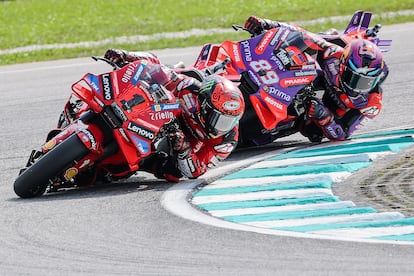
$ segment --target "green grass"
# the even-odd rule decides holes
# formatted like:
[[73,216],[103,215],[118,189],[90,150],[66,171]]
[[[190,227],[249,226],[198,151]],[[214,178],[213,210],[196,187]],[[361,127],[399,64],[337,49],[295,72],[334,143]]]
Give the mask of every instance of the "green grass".
[[[211,0],[207,1],[191,0],[174,1],[162,0],[145,1],[121,0],[26,0],[0,1],[0,50],[9,49],[24,46],[43,44],[66,43],[101,40],[115,37],[180,31],[195,28],[205,29],[210,28],[229,28],[233,24],[242,24],[249,15],[254,14],[264,17],[287,22],[302,21],[323,17],[343,15],[350,15],[356,10],[367,10],[377,14],[385,12],[412,9],[414,5],[414,0],[369,0],[363,1],[335,0],[277,0],[250,1],[236,0]],[[53,59],[87,56],[101,54],[107,47],[121,47],[137,50],[145,50],[170,47],[179,47],[200,45],[207,42],[218,42],[224,39],[238,39],[247,36],[243,34],[235,33],[182,39],[163,39],[159,41],[150,41],[136,45],[106,45],[93,48],[82,48],[46,50],[6,55],[0,55],[0,64],[8,64]],[[374,23],[388,24],[409,21],[414,21],[414,16],[400,17],[374,22],[381,19],[377,16],[373,18]],[[320,31],[325,29],[329,26],[316,25],[306,27],[313,31]],[[340,29],[344,27],[344,22],[333,25]]]

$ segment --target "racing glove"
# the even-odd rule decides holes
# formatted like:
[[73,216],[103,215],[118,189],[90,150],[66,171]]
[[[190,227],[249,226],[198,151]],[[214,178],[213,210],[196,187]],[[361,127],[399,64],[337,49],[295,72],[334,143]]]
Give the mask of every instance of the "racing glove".
[[188,140],[186,136],[180,127],[180,125],[177,119],[173,119],[164,125],[164,132],[170,140],[171,146],[173,153],[178,155],[178,158],[184,159],[183,158],[187,157],[187,156],[191,150],[191,145]]
[[127,62],[128,51],[117,49],[111,49],[113,48],[106,50],[104,57],[109,60],[116,64],[116,65],[120,67],[124,66]]
[[327,124],[332,121],[333,117],[332,113],[328,110],[328,108],[323,105],[318,99],[314,98],[313,98],[309,100],[307,107],[307,114],[308,118],[311,118],[317,125],[322,126],[326,125]]
[[140,164],[140,170],[148,172],[153,174],[156,178],[161,179],[165,179],[171,182],[178,182],[182,176],[181,172],[178,168],[176,157],[168,154],[168,153],[161,151],[150,156],[144,160]]
[[268,19],[263,19],[259,17],[252,15],[245,21],[244,28],[248,31],[254,36],[256,35],[260,35],[264,30],[268,30],[272,28],[276,27],[276,23]]
[[333,115],[330,110],[321,103],[319,99],[313,98],[308,103],[307,115],[315,124],[317,126],[321,129],[325,137],[333,141],[342,140],[346,139],[346,134],[343,129],[341,125],[336,122]]

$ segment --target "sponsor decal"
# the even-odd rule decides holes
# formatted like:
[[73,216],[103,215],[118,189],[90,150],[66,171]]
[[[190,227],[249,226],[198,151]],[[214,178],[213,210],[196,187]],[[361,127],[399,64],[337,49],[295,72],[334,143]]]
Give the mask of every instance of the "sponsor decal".
[[233,110],[238,110],[240,107],[240,103],[236,101],[227,101],[223,103],[223,107],[228,110],[235,111]]
[[127,117],[121,108],[115,103],[113,103],[112,106],[112,108],[115,113],[118,117],[119,118],[123,121],[127,121],[128,119]]
[[85,79],[90,86],[99,94],[101,93],[99,86],[98,76],[97,76],[90,74],[89,73]]
[[91,148],[94,150],[98,149],[97,148],[97,143],[94,136],[93,135],[89,130],[81,128],[79,131],[86,135],[82,136],[82,140],[85,142],[88,142],[88,140],[91,144]]
[[261,83],[261,82],[257,77],[255,73],[249,70],[248,72],[251,79],[258,85],[262,84]]
[[275,33],[275,29],[270,29],[272,30],[267,31],[262,38],[258,45],[255,49],[255,53],[259,55],[264,53],[264,52],[271,41],[271,39]]
[[197,142],[195,146],[193,147],[193,151],[196,152],[197,152],[201,149],[204,144],[202,141],[198,140],[197,141]]
[[140,79],[141,75],[143,71],[146,66],[145,64],[141,63],[135,73],[131,80],[131,83],[134,85],[138,84],[137,83]]
[[308,76],[315,75],[316,77],[317,72],[316,74],[316,70],[313,70],[309,71],[301,71],[295,72],[295,76],[299,77],[302,76]]
[[287,36],[291,33],[290,32],[289,30],[286,30],[284,34],[281,36],[280,40],[282,41],[286,41]]
[[275,46],[277,43],[281,34],[283,33],[283,29],[281,28],[279,28],[277,32],[269,44],[272,46]]
[[335,56],[336,53],[338,53],[340,48],[336,46],[332,46],[330,47],[326,50],[324,51],[323,56],[323,57],[325,60],[331,57]]
[[287,87],[302,85],[308,84],[313,80],[313,76],[304,76],[302,77],[297,77],[289,78],[281,80],[281,86],[286,88]]
[[270,97],[266,97],[265,96],[264,101],[277,108],[278,109],[283,110],[283,105],[281,103]]
[[233,53],[235,61],[236,62],[240,62],[241,60],[239,52],[239,48],[238,45],[234,44],[233,47]]
[[233,151],[234,147],[234,145],[230,143],[225,143],[227,144],[222,144],[214,146],[214,148],[217,152],[225,154],[230,153]]
[[306,65],[302,65],[302,70],[315,70],[316,68],[317,67],[313,64],[308,64]]
[[277,58],[281,61],[284,66],[289,65],[291,63],[291,59],[289,55],[285,50],[281,49],[279,50],[275,53],[275,54]]
[[197,106],[193,95],[191,94],[186,94],[184,95],[183,95],[181,100],[183,101],[183,106],[192,113],[194,113],[196,110]]
[[86,160],[85,159],[79,167],[80,169],[90,165],[91,164],[91,160],[87,159]]
[[337,138],[338,136],[338,135],[334,129],[330,126],[326,127],[325,126],[325,131],[326,131],[332,136],[330,137]]
[[252,61],[252,55],[249,42],[247,41],[242,41],[241,44],[243,48],[244,56],[247,62],[248,60],[248,62]]
[[103,74],[102,77],[102,84],[104,96],[105,101],[106,100],[112,100],[114,97],[112,87],[112,83],[110,74]]
[[377,106],[370,106],[372,107],[365,108],[360,110],[360,111],[363,115],[374,116],[379,114],[379,110]]
[[130,140],[127,135],[124,129],[123,128],[119,128],[118,130],[121,134],[125,140],[129,142]]
[[180,91],[192,85],[193,85],[195,80],[192,78],[186,78],[182,80],[177,86],[177,91]]
[[190,157],[186,159],[187,163],[187,164],[189,168],[192,173],[196,171],[196,167],[192,158]]
[[131,135],[131,137],[133,141],[140,153],[145,154],[149,152],[150,150],[150,144],[146,141],[139,138],[134,135]]
[[78,169],[77,169],[73,167],[72,167],[68,169],[67,169],[64,174],[64,178],[67,180],[69,180],[76,176],[78,173]]
[[275,63],[280,71],[286,71],[286,69],[282,62],[277,58],[275,56],[271,56],[271,58],[270,59],[275,62]]
[[44,144],[43,148],[47,149],[48,150],[52,149],[56,144],[56,143],[55,139],[52,139],[50,140]]
[[176,103],[172,104],[156,104],[151,106],[151,109],[156,112],[166,110],[176,110],[180,109],[180,105],[179,103]]
[[131,80],[137,66],[137,64],[135,63],[130,63],[127,68],[122,78],[121,79],[123,83],[127,83]]
[[211,44],[207,44],[209,45],[206,45],[203,49],[201,56],[201,60],[206,60],[208,56],[211,46]]
[[266,92],[271,95],[275,95],[275,96],[288,102],[291,101],[291,96],[284,92],[274,87],[264,86],[263,89]]
[[160,120],[171,119],[175,118],[175,116],[173,112],[169,111],[161,111],[157,112],[153,112],[149,113],[150,115],[151,120],[156,121]]
[[155,134],[154,132],[139,125],[133,122],[129,122],[127,129],[135,133],[144,138],[149,140],[153,140],[155,138]]

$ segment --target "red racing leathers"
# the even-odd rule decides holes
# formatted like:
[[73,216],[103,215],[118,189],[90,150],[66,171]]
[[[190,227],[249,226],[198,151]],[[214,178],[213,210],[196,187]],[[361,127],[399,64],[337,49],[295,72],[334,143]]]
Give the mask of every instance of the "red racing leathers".
[[[153,173],[160,178],[164,178],[170,181],[177,182],[182,176],[190,178],[196,178],[203,174],[210,168],[216,166],[218,162],[227,158],[236,146],[238,139],[238,125],[225,135],[214,138],[209,137],[200,124],[198,116],[200,109],[199,103],[197,96],[201,83],[196,79],[182,74],[178,74],[166,66],[162,66],[162,78],[163,80],[166,76],[168,80],[164,85],[168,90],[172,91],[179,100],[182,109],[181,116],[171,123],[173,126],[170,137],[171,138],[174,152],[174,158],[168,157],[168,161],[162,158],[152,158],[150,165],[146,164],[145,168]],[[160,64],[159,59],[153,54],[142,52],[130,52],[122,51],[124,55],[123,60],[129,62],[140,59],[145,59],[150,62]],[[152,77],[157,80],[157,75]]]

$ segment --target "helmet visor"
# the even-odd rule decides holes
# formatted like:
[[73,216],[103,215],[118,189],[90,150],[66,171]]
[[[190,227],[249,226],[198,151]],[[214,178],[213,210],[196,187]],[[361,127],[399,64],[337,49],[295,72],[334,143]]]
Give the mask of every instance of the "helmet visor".
[[348,93],[352,96],[357,96],[358,94],[367,93],[371,91],[375,87],[380,77],[381,76],[375,75],[380,70],[375,70],[367,73],[373,75],[373,76],[362,74],[357,72],[346,66],[342,76],[342,81],[344,86]]
[[215,138],[223,135],[229,132],[238,123],[240,116],[232,116],[224,114],[212,107],[208,103],[204,107],[203,117],[206,131],[211,138]]

